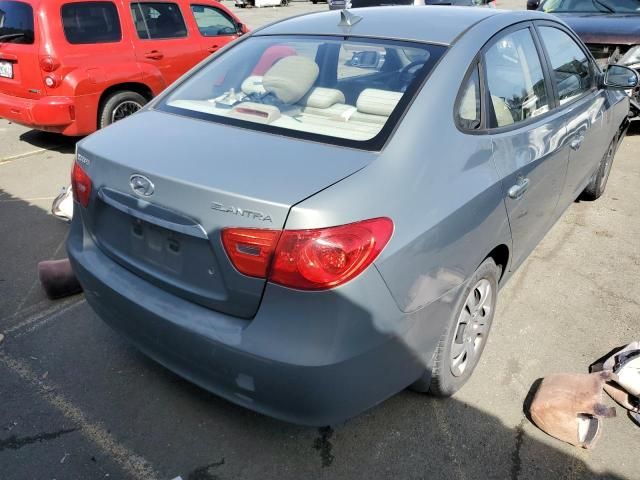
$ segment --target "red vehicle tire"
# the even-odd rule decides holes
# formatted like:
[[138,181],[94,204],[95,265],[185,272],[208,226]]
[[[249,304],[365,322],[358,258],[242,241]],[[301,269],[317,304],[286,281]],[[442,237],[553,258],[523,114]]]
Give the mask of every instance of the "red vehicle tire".
[[143,96],[138,93],[131,91],[116,91],[107,97],[102,104],[99,115],[98,124],[99,129],[103,128],[136,112],[142,108],[146,104],[148,100]]

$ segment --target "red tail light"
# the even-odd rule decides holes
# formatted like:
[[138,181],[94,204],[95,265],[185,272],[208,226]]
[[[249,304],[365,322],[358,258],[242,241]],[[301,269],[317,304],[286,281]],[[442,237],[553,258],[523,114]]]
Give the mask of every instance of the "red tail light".
[[71,183],[74,199],[84,207],[88,206],[92,188],[92,184],[90,178],[77,162],[74,162],[71,178]]
[[282,231],[253,229],[224,229],[223,234],[223,243],[232,262],[239,271],[246,274],[264,278],[269,270],[269,281],[296,289],[313,290],[329,289],[343,284],[357,276],[371,264],[386,245],[393,231],[393,222],[387,218],[377,218],[346,225],[319,229]]
[[52,72],[59,68],[60,64],[58,60],[53,57],[49,56],[45,56],[40,58],[40,68],[45,72]]
[[279,231],[274,230],[243,228],[227,228],[222,231],[222,238],[223,244],[227,253],[235,267],[243,274],[254,277],[265,278],[267,274],[267,270],[280,233]]

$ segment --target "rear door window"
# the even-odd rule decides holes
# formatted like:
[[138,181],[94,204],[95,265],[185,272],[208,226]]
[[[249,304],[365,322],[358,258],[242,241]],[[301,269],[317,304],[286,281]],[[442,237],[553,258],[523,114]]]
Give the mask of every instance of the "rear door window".
[[72,44],[86,44],[120,42],[121,38],[121,27],[116,6],[111,2],[84,2],[82,3],[71,3],[63,5],[61,10],[64,33],[68,42]]
[[191,9],[197,24],[199,30],[202,35],[206,37],[211,37],[225,35],[235,35],[238,29],[234,22],[223,12],[215,7],[200,5],[191,5]]
[[550,105],[542,65],[530,32],[528,27],[520,30],[507,34],[495,41],[485,54],[485,58],[487,85],[490,95],[493,108],[493,115],[492,126],[504,127],[539,116],[549,111]]
[[162,39],[181,38],[187,36],[187,29],[182,14],[178,5],[174,3],[132,3],[131,8],[133,19],[139,39]]
[[32,7],[26,3],[15,1],[0,1],[0,42],[5,43],[34,44],[34,20]]
[[553,71],[553,77],[558,93],[559,101],[561,105],[568,103],[590,91],[594,84],[594,78],[593,67],[585,52],[580,47],[568,34],[558,28],[542,26],[538,27],[540,35],[547,51]]

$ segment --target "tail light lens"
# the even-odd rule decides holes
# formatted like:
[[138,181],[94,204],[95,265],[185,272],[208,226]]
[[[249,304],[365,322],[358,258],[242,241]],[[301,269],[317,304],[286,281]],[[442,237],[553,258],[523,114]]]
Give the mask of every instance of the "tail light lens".
[[[238,270],[249,275],[264,278],[267,272],[269,281],[292,288],[307,290],[321,290],[336,287],[356,277],[372,263],[386,245],[393,232],[393,222],[387,218],[377,218],[346,225],[319,229],[278,231],[254,229],[224,229],[223,234],[223,242],[228,255]],[[255,263],[252,273],[247,273],[250,263],[247,257],[251,257]]]
[[48,73],[55,71],[60,65],[59,61],[53,57],[49,56],[45,56],[40,58],[40,62],[39,60],[41,70]]
[[266,277],[269,264],[279,236],[280,232],[275,230],[251,229],[234,228],[230,229],[224,229],[222,233],[222,239],[224,247],[235,268],[245,275],[262,278]]
[[74,199],[84,207],[88,206],[92,188],[92,184],[90,178],[77,162],[74,162],[71,178],[71,183]]

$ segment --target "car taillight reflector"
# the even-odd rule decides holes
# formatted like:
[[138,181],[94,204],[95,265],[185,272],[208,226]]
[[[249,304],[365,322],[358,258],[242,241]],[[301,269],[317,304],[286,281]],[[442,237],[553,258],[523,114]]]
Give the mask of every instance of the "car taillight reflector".
[[223,229],[223,244],[232,262],[239,271],[248,275],[264,278],[268,275],[269,281],[292,288],[307,290],[321,290],[336,287],[356,277],[372,263],[388,242],[393,232],[393,222],[388,218],[376,218],[346,225],[319,229],[278,231],[255,229]]
[[60,80],[59,79],[56,75],[51,74],[50,75],[46,75],[43,79],[46,87],[50,88],[54,88],[58,86],[60,84]]
[[71,178],[71,183],[74,199],[84,207],[88,206],[92,188],[92,184],[90,178],[77,162],[74,162]]
[[245,275],[254,277],[265,278],[280,232],[276,230],[241,228],[227,228],[222,231],[222,239],[224,247],[235,268]]

